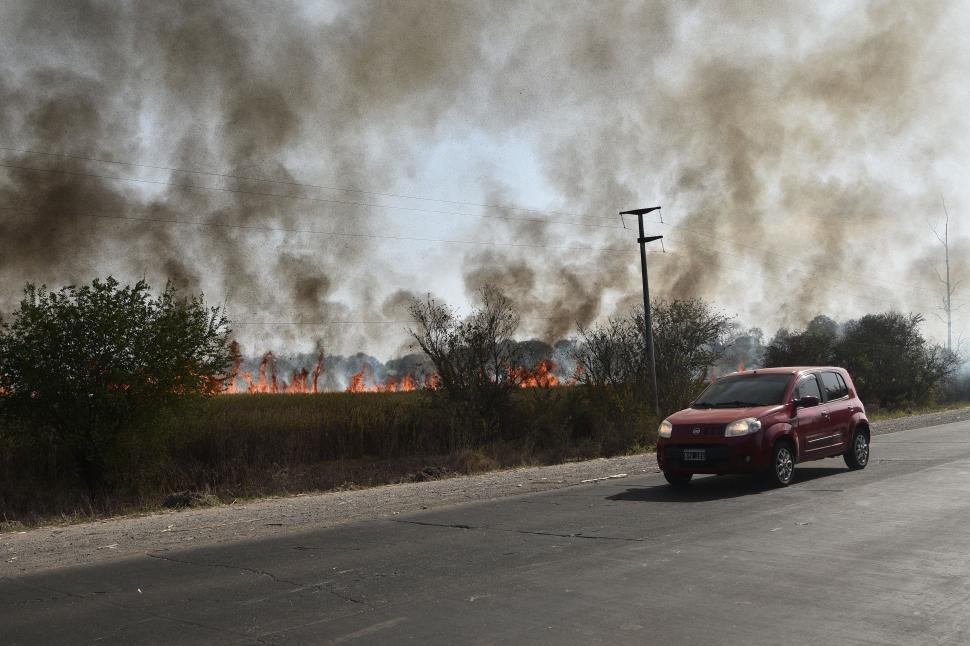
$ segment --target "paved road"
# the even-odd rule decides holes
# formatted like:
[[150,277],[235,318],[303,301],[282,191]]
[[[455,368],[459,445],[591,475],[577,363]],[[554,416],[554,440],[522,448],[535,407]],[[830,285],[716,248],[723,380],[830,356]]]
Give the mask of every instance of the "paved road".
[[874,437],[872,462],[864,472],[849,472],[839,459],[799,465],[791,488],[767,491],[744,477],[699,477],[686,492],[671,491],[657,475],[630,478],[251,542],[150,554],[121,561],[0,579],[0,643],[5,644],[534,644],[970,644],[970,422]]

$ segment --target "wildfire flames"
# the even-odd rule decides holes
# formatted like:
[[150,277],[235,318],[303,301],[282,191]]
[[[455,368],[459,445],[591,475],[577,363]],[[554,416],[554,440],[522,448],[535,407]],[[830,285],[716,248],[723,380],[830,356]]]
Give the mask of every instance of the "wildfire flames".
[[516,369],[515,375],[519,382],[520,388],[549,387],[555,387],[560,385],[560,379],[553,372],[557,367],[554,361],[548,360],[541,360],[534,369],[530,370],[521,367]]
[[366,383],[366,374],[370,370],[363,368],[352,376],[350,385],[346,388],[346,392],[352,393],[375,392],[409,392],[422,388],[431,390],[436,389],[434,376],[426,377],[422,387],[414,376],[409,374],[402,377],[395,375],[388,377],[384,383],[375,383],[369,386]]
[[[325,359],[322,350],[318,355],[318,360],[313,368],[304,367],[292,371],[288,380],[278,374],[275,355],[271,351],[264,354],[255,373],[241,370],[243,360],[237,343],[232,345],[234,359],[231,373],[225,378],[222,392],[226,394],[248,393],[291,394],[319,393],[319,381],[325,369]],[[422,378],[411,374],[391,375],[379,381],[372,366],[366,365],[351,376],[345,392],[353,393],[409,392],[417,390],[437,390],[442,386],[438,374],[427,375]],[[574,384],[578,380],[574,378],[565,383],[555,372],[557,364],[550,360],[542,360],[533,368],[518,367],[511,371],[511,376],[520,388],[548,388]],[[246,383],[244,390],[239,387],[239,378]]]
[[227,379],[227,384],[224,393],[233,394],[240,392],[237,382],[237,377],[241,377],[247,384],[245,392],[252,394],[260,393],[285,394],[296,394],[319,393],[318,387],[319,379],[324,369],[324,355],[322,351],[318,354],[318,361],[312,370],[306,367],[292,371],[289,382],[277,374],[276,357],[271,351],[264,354],[260,362],[256,376],[251,372],[247,371],[239,372],[243,361],[238,350],[238,345],[234,343],[233,348],[235,358],[231,374]]

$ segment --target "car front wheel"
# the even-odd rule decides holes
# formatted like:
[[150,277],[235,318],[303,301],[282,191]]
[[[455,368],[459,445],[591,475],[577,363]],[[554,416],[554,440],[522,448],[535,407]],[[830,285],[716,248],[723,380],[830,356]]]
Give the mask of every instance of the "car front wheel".
[[780,441],[774,447],[772,454],[772,466],[768,475],[772,485],[779,487],[784,487],[789,485],[792,481],[794,469],[794,454],[790,443],[786,441]]
[[664,471],[663,473],[665,478],[670,485],[676,487],[684,487],[689,483],[693,475],[692,473],[672,472]]
[[854,434],[852,443],[849,449],[844,455],[845,462],[850,469],[857,470],[865,468],[868,463],[870,451],[868,435],[862,430],[856,430]]

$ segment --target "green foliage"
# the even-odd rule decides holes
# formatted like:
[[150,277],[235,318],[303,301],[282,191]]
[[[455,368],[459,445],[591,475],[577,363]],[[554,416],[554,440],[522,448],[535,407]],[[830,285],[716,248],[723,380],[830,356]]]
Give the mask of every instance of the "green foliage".
[[123,288],[111,277],[81,287],[71,286],[54,291],[28,284],[12,322],[0,327],[0,408],[7,434],[14,433],[18,442],[59,453],[61,463],[70,458],[90,491],[104,486],[109,465],[134,450],[132,433],[145,430],[160,414],[193,395],[209,395],[221,387],[220,379],[231,362],[228,321],[219,308],[206,308],[200,296],[182,300],[171,285],[155,298],[144,281]]
[[832,319],[823,315],[817,315],[802,332],[792,332],[786,329],[779,330],[768,346],[765,355],[765,366],[803,366],[832,365],[836,362],[835,355],[838,327]]
[[916,314],[904,315],[896,311],[883,314],[868,315],[845,324],[843,336],[837,341],[835,355],[838,361],[849,369],[860,392],[881,407],[891,409],[909,405],[925,405],[931,402],[943,382],[960,365],[957,357],[941,347],[928,344],[918,330],[923,316]]
[[706,385],[709,368],[716,364],[724,349],[723,339],[730,328],[730,319],[715,311],[701,299],[661,301],[652,304],[652,310],[659,396],[662,410],[678,410],[687,406]]
[[897,312],[867,315],[844,324],[841,330],[829,317],[817,316],[803,332],[779,331],[768,347],[766,362],[767,366],[810,365],[838,365],[849,370],[863,400],[875,407],[890,409],[927,405],[933,402],[944,383],[960,364],[956,355],[926,341],[918,330],[924,318],[918,314],[905,315]]
[[[708,371],[724,350],[724,338],[730,327],[730,320],[699,300],[656,301],[651,307],[657,372],[658,397],[662,410],[676,410],[685,407],[705,384]],[[636,418],[636,406],[645,407],[649,376],[647,363],[644,315],[642,309],[624,317],[611,319],[604,325],[590,329],[580,328],[581,343],[576,354],[581,381],[601,393],[601,397],[613,400],[618,409]]]

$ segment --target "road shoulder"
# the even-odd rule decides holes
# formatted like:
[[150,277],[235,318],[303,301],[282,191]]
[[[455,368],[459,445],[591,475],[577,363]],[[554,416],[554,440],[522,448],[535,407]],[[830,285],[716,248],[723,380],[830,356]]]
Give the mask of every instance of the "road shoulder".
[[[634,477],[659,472],[653,453],[548,466],[524,468],[423,482],[391,485],[367,489],[292,496],[210,508],[168,512],[0,534],[0,576],[20,575],[48,569],[116,560],[145,553],[263,538],[301,531],[407,514],[423,510],[586,484],[602,479]],[[970,407],[872,423],[873,433],[877,435],[970,420]]]

